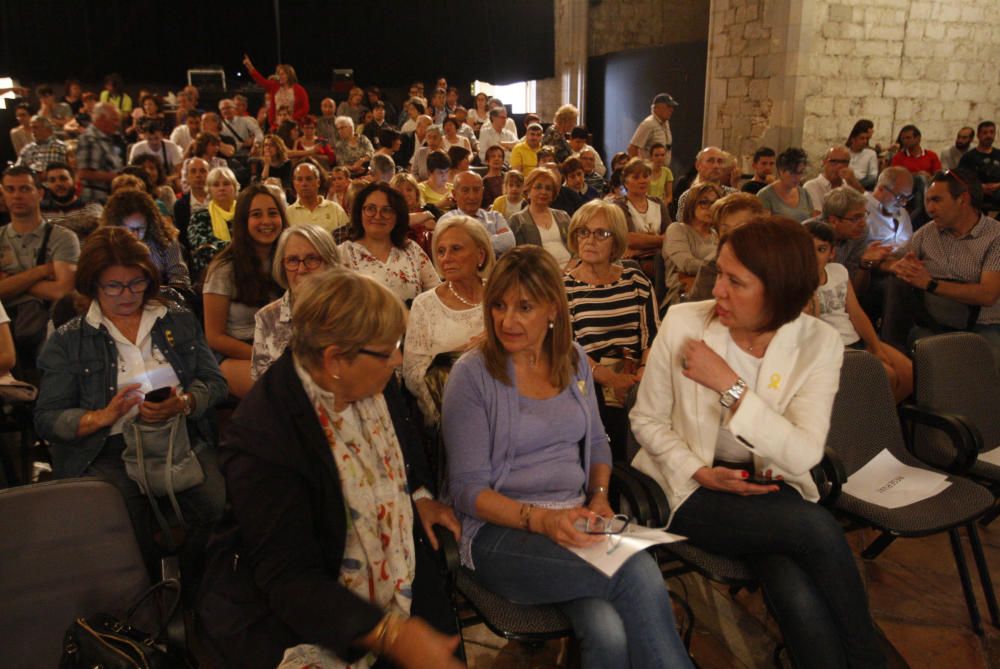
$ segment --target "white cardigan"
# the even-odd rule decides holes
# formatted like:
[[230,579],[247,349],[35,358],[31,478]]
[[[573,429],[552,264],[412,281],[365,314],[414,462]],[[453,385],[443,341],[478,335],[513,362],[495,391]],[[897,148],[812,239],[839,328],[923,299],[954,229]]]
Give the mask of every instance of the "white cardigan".
[[[822,459],[834,398],[838,388],[844,347],[834,328],[814,317],[802,315],[778,329],[764,356],[756,385],[747,389],[728,426],[735,437],[752,452],[755,469],[761,472],[770,469],[799,491],[806,500],[817,501],[818,493],[809,472]],[[715,300],[676,305],[669,310],[652,345],[634,408],[630,412],[631,427],[641,448],[631,464],[655,479],[667,494],[672,515],[700,485],[691,477],[701,466],[712,467],[722,412],[718,393],[683,376],[680,360],[684,344],[691,339],[703,339],[710,348],[725,358],[729,330],[713,315]]]

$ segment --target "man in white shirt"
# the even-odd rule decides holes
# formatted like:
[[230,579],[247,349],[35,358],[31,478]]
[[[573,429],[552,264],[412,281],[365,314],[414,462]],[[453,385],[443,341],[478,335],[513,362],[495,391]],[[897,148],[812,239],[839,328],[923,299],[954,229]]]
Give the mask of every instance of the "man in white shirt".
[[880,175],[873,191],[866,194],[867,208],[868,232],[869,241],[875,241],[891,246],[895,249],[904,246],[913,234],[912,223],[905,206],[912,196],[914,185],[913,175],[905,168],[896,166],[884,169]]
[[133,162],[139,156],[150,154],[160,159],[165,172],[168,176],[177,173],[183,161],[183,152],[179,146],[169,140],[164,139],[162,127],[159,121],[148,119],[140,124],[141,133],[144,139],[133,145],[129,153],[129,163]]
[[832,146],[828,150],[822,164],[822,168],[819,175],[803,184],[803,188],[809,193],[815,208],[820,207],[825,198],[833,189],[846,184],[863,193],[864,189],[858,181],[853,171],[849,166],[850,156],[848,149],[842,146]]
[[679,104],[669,93],[660,93],[653,98],[651,106],[651,114],[644,119],[638,126],[628,146],[628,153],[630,157],[638,156],[646,159],[650,158],[649,152],[652,145],[656,143],[662,143],[667,149],[667,165],[670,164],[672,148],[672,134],[669,121]]
[[506,128],[507,118],[507,113],[505,108],[501,106],[490,109],[489,116],[490,123],[482,127],[479,137],[479,156],[485,165],[486,159],[486,151],[492,146],[500,146],[504,150],[505,162],[509,162],[511,150],[518,140],[516,135]]
[[233,139],[237,146],[237,154],[248,155],[255,144],[263,144],[263,134],[256,120],[248,116],[237,116],[235,102],[230,99],[221,99],[218,106],[221,118],[221,135]]
[[451,217],[465,215],[475,219],[482,223],[490,237],[494,252],[498,256],[515,245],[515,238],[504,217],[499,212],[483,210],[480,205],[483,197],[483,185],[482,178],[474,172],[468,171],[459,174],[455,177],[452,194],[459,207],[443,215],[439,222],[442,222]]
[[179,125],[172,131],[169,139],[176,144],[186,153],[188,148],[200,132],[201,126],[201,112],[197,110],[192,110],[187,112],[184,124]]
[[581,153],[586,149],[593,151],[594,157],[594,171],[599,176],[603,178],[606,174],[606,167],[596,149],[588,144],[590,134],[586,127],[582,126],[576,126],[571,130],[568,142],[572,152],[571,157],[579,158]]
[[292,179],[297,198],[293,204],[288,206],[286,213],[290,225],[299,225],[309,223],[318,225],[330,232],[349,224],[348,215],[340,205],[319,195],[320,177],[319,169],[313,164],[309,162],[302,162],[295,168]]
[[966,126],[959,130],[954,145],[943,150],[940,154],[940,159],[943,169],[947,170],[954,169],[958,167],[962,157],[972,148],[972,143],[975,136],[975,130],[971,127]]

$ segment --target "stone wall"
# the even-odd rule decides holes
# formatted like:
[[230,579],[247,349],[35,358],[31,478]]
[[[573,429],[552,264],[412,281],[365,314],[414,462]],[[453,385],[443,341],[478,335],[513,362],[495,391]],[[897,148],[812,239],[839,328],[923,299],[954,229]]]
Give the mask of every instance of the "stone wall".
[[924,146],[938,151],[951,143],[959,126],[1000,117],[1000,21],[996,0],[713,0],[710,28],[708,100],[705,140],[738,154],[749,167],[749,155],[760,144],[780,148],[799,144],[817,159],[828,145],[842,143],[857,118],[870,118],[877,125],[873,143],[890,144],[901,126],[913,122],[923,131]]

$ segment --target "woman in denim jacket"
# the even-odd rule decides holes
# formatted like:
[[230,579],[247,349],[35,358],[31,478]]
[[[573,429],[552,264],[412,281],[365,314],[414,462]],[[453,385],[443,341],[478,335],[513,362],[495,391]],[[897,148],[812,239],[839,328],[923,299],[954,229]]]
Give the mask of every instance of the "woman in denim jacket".
[[[195,317],[189,311],[157,299],[161,279],[146,247],[124,228],[101,228],[89,237],[80,256],[75,283],[85,311],[52,334],[37,363],[43,373],[35,413],[36,430],[51,446],[54,473],[57,477],[100,476],[121,490],[147,565],[156,564],[148,499],[126,472],[121,456],[125,446],[121,428],[125,420],[137,414],[146,422],[165,421],[182,412],[187,418],[188,435],[205,475],[204,483],[176,494],[185,519],[194,532],[186,543],[196,549],[198,530],[206,530],[220,516],[225,499],[224,486],[216,464],[209,410],[228,394],[228,388]],[[145,393],[168,386],[171,395],[162,402],[144,402]]]

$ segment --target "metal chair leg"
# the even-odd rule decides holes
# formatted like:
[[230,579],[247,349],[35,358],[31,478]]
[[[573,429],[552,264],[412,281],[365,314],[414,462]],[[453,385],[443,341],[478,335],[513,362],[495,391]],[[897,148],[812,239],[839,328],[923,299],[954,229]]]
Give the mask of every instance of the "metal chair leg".
[[971,581],[959,534],[957,528],[951,528],[948,532],[955,560],[972,625],[973,631],[978,635],[985,635],[981,622],[981,616],[972,590]]
[[869,546],[862,551],[861,556],[867,560],[873,560],[885,550],[897,537],[884,531],[880,536],[873,541]]
[[1000,611],[988,566],[984,554],[981,541],[975,523],[969,523],[966,527],[974,559],[978,569],[982,588],[993,625],[1000,628]]

